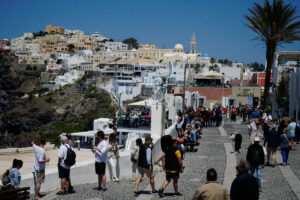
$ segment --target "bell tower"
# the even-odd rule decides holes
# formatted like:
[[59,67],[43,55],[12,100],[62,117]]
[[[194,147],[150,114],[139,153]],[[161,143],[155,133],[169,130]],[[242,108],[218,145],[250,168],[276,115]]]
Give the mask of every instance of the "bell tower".
[[190,54],[196,54],[197,52],[197,45],[195,33],[193,33],[192,38],[190,44]]

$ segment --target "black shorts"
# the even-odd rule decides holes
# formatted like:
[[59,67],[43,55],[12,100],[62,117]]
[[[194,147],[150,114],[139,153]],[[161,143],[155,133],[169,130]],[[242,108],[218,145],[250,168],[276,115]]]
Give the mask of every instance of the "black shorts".
[[179,179],[179,172],[175,173],[171,173],[167,172],[166,175],[166,179],[170,179],[177,180]]
[[106,163],[102,162],[98,163],[100,162],[95,162],[95,168],[96,174],[103,175],[105,174],[106,167]]
[[59,178],[66,178],[70,177],[70,169],[66,169],[59,165],[58,170],[59,174]]

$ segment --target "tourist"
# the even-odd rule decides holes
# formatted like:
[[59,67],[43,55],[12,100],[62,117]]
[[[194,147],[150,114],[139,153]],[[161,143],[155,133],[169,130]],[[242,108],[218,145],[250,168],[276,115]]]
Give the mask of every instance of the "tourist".
[[131,152],[131,156],[132,168],[132,182],[135,182],[136,180],[136,176],[137,164],[139,152],[140,147],[143,143],[142,144],[142,140],[143,139],[139,138],[137,139],[136,140],[136,144]]
[[240,151],[241,147],[242,141],[242,135],[240,133],[236,133],[238,134],[235,134],[235,139],[234,137],[235,145],[235,154],[240,153],[239,149]]
[[265,157],[263,147],[259,144],[260,140],[260,138],[259,137],[255,137],[254,142],[255,140],[255,143],[250,145],[247,152],[247,156],[246,158],[250,165],[250,174],[253,175],[256,170],[256,177],[259,189],[261,192],[261,172],[263,167],[264,169]]
[[[276,124],[274,123],[270,123],[270,128],[265,138],[264,145],[264,147],[267,142],[267,161],[266,165],[274,167],[275,166],[276,154],[277,148],[279,144],[279,135],[276,129]],[[270,164],[270,159],[272,153],[272,164]]]
[[252,175],[248,173],[249,167],[248,161],[242,160],[239,163],[236,168],[237,172],[237,176],[232,183],[230,192],[230,196],[231,200],[258,200],[259,198],[259,193],[257,180]]
[[280,146],[282,157],[283,162],[283,166],[286,166],[288,160],[288,156],[290,149],[292,145],[292,137],[289,133],[289,129],[285,128],[283,131],[283,133],[280,137],[280,144],[281,142]]
[[178,149],[178,147],[177,149],[178,143],[176,139],[175,138],[172,142],[172,146],[171,144],[166,150],[162,157],[165,159],[165,163],[166,179],[163,184],[159,190],[159,196],[162,197],[164,196],[164,190],[168,185],[171,181],[173,178],[173,184],[175,193],[173,194],[176,196],[182,196],[182,194],[178,192],[178,185],[179,173],[182,173],[184,170],[182,162],[181,153]]
[[74,148],[74,144],[72,140],[71,135],[70,133],[67,133],[66,136],[68,139],[68,144],[72,147]]
[[291,135],[293,141],[292,144],[291,150],[296,150],[296,144],[297,140],[295,132],[296,132],[296,128],[297,124],[296,125],[296,120],[293,118],[291,122],[292,123],[289,123],[288,127],[290,135]]
[[216,111],[216,125],[218,128],[221,124],[222,120],[222,111],[220,106]]
[[40,192],[41,184],[44,183],[45,177],[45,164],[50,161],[50,158],[46,158],[45,150],[44,149],[44,145],[46,144],[45,140],[41,140],[39,146],[35,145],[34,141],[31,142],[32,146],[33,146],[35,155],[34,158],[34,166],[36,177],[35,195],[35,199],[39,199],[41,196],[39,192]]
[[210,109],[209,108],[208,115],[208,127],[212,127],[213,123],[213,119],[214,115],[213,111]]
[[18,188],[20,186],[21,180],[21,176],[19,171],[22,167],[23,166],[23,162],[22,160],[14,159],[13,162],[12,168],[9,169],[9,173],[8,176],[10,181],[13,188]]
[[119,178],[117,176],[117,159],[119,159],[118,145],[116,141],[116,135],[113,133],[112,132],[109,136],[109,138],[108,145],[109,143],[108,150],[108,165],[111,169],[112,174],[111,175],[113,181],[115,182],[119,182]]
[[251,135],[250,133],[250,144],[254,144],[254,140],[257,135],[257,126],[255,122],[255,121],[250,119],[249,122],[250,127],[249,127]]
[[105,136],[104,132],[102,131],[98,131],[96,134],[98,142],[99,142],[97,146],[93,146],[93,153],[95,153],[95,169],[96,173],[98,176],[98,190],[106,191],[106,174],[105,176],[107,158],[108,154],[108,147],[109,147],[108,143],[104,140]]
[[138,161],[138,169],[139,175],[136,181],[134,192],[135,197],[136,196],[139,195],[138,191],[138,187],[141,180],[145,173],[147,176],[150,180],[150,184],[152,188],[152,193],[154,193],[156,192],[155,187],[153,170],[152,161],[152,147],[151,149],[152,141],[153,140],[148,134],[145,139],[145,143],[140,147]]
[[69,139],[65,136],[62,136],[61,139],[61,145],[58,154],[58,169],[59,177],[61,180],[61,187],[60,191],[55,194],[60,195],[64,195],[68,193],[74,193],[73,188],[70,188],[71,183],[70,176],[70,170],[71,166],[67,165],[65,162],[66,158],[67,159],[68,150],[70,147],[73,151],[73,149],[68,143]]
[[210,168],[207,172],[207,173],[206,177],[207,181],[205,184],[198,188],[193,197],[193,200],[230,200],[230,197],[228,192],[226,188],[217,182],[217,173],[215,169],[214,168]]
[[178,133],[178,137],[183,137],[182,128],[183,130],[184,118],[181,116],[179,116],[177,121],[176,124],[176,129]]
[[263,128],[262,126],[263,130],[264,136],[265,137],[269,129],[269,125],[267,125],[271,122],[269,121],[272,121],[272,117],[269,111],[265,111],[265,114],[264,112],[262,117],[263,121]]

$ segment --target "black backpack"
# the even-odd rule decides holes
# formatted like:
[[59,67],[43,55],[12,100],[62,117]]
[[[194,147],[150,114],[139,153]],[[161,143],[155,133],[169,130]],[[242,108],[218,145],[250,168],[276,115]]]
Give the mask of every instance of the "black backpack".
[[64,159],[64,163],[68,166],[73,166],[75,164],[76,160],[76,154],[70,146],[70,148],[66,145],[65,145],[67,149],[67,155],[65,161]]

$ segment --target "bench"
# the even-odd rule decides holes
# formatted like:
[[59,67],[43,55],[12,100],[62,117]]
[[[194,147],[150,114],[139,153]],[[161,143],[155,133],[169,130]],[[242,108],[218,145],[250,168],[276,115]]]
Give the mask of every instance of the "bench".
[[22,188],[19,188],[10,190],[2,191],[0,193],[0,199],[3,200],[23,200],[30,199],[30,187],[26,187]]

